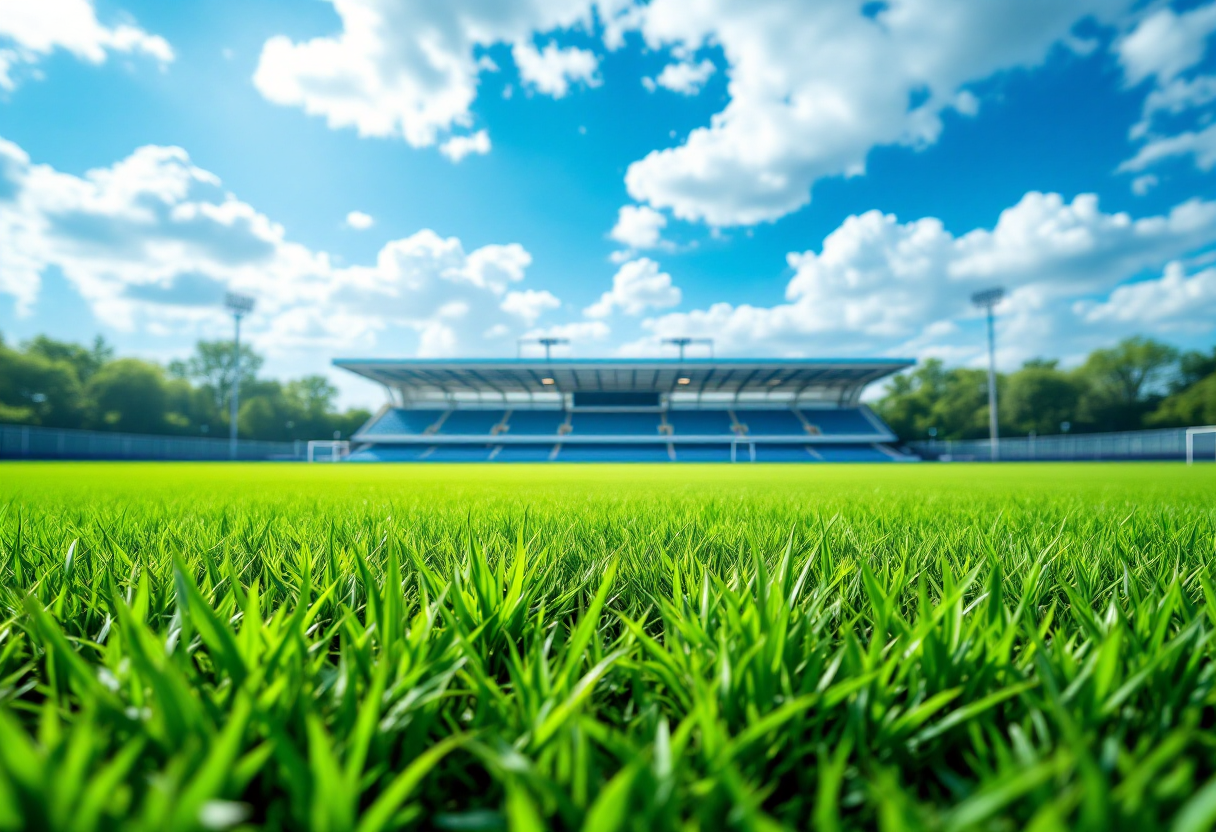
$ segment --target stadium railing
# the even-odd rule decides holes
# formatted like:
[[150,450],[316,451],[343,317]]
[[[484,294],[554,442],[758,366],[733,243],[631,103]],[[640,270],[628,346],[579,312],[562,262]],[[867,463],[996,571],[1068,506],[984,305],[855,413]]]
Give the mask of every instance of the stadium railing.
[[[230,460],[230,445],[227,439],[196,437],[164,436],[52,428],[23,425],[0,424],[0,459],[56,460]],[[304,460],[306,452],[306,442],[271,442],[240,439],[237,444],[237,459],[248,461],[283,460]]]
[[[1031,437],[1003,437],[998,440],[998,460],[1006,461],[1155,460],[1186,460],[1186,428],[1087,434],[1067,434]],[[989,440],[939,440],[908,443],[923,458],[944,461],[987,461],[991,458]],[[1216,436],[1209,434],[1195,437],[1195,460],[1211,460],[1216,458]]]

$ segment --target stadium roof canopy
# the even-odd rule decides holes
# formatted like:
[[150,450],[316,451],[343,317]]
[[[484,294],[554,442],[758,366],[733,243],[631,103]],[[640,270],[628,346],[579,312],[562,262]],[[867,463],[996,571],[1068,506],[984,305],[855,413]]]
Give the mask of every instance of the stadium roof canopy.
[[566,359],[335,359],[334,365],[378,382],[400,398],[403,405],[445,401],[452,404],[475,403],[559,404],[565,394],[590,392],[659,393],[672,403],[755,402],[783,401],[843,406],[855,404],[866,385],[915,364],[911,359],[632,359],[624,358]]

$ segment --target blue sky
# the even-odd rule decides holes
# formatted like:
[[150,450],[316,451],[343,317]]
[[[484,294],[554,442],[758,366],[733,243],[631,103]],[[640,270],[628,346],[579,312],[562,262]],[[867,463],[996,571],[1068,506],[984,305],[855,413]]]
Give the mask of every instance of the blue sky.
[[164,361],[231,329],[218,304],[226,288],[258,297],[247,331],[275,375],[330,372],[349,403],[375,404],[378,392],[327,368],[332,356],[512,355],[518,337],[568,335],[574,356],[659,355],[664,336],[714,337],[719,355],[899,355],[978,363],[984,347],[970,292],[1002,284],[999,362],[1008,369],[1036,355],[1071,360],[1131,333],[1147,333],[1186,347],[1210,347],[1216,318],[1216,3],[1104,0],[908,0],[805,3],[770,0],[568,0],[161,2],[129,0],[0,0],[0,331],[12,343],[42,332],[83,341],[100,332],[122,351]]

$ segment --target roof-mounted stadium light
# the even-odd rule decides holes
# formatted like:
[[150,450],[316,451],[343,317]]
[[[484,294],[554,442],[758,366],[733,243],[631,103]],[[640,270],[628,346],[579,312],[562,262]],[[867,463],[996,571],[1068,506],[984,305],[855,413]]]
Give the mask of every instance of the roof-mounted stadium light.
[[550,386],[555,384],[555,380],[550,377],[546,377],[541,379],[542,385]]
[[685,351],[687,347],[696,344],[704,344],[708,346],[709,350],[710,358],[714,358],[714,340],[710,338],[675,337],[662,339],[661,343],[671,344],[677,347],[679,351],[679,358],[682,362],[685,357]]
[[517,358],[522,358],[522,348],[525,343],[534,343],[543,346],[545,350],[545,357],[546,361],[551,360],[551,347],[570,343],[569,338],[551,337],[541,337],[539,338],[522,338],[517,340]]
[[995,361],[994,308],[1004,298],[1004,289],[999,286],[990,289],[974,293],[971,298],[972,304],[986,310],[988,337],[988,351],[989,355],[988,382],[990,440],[990,458],[994,461],[999,458],[999,439]]
[[228,291],[225,297],[224,307],[233,315],[234,323],[233,372],[230,402],[230,459],[237,459],[237,422],[239,407],[240,355],[240,319],[254,309],[255,298]]
[[679,385],[687,385],[691,383],[691,379],[687,377],[681,377],[676,380]]

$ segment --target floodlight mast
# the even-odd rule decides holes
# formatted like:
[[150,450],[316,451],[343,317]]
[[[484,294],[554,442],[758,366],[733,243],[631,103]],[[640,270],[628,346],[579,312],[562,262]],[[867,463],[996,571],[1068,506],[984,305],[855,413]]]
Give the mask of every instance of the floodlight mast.
[[225,295],[225,307],[232,313],[234,321],[234,341],[232,389],[230,399],[230,459],[237,460],[237,421],[239,409],[240,355],[240,324],[242,317],[252,311],[255,303],[254,298],[236,293],[230,292]]
[[994,308],[1004,298],[1004,289],[999,286],[979,292],[974,293],[971,298],[973,304],[986,310],[989,360],[988,373],[989,422],[990,432],[990,458],[994,461],[999,460],[999,437],[995,361]]
[[568,338],[552,337],[533,338],[519,339],[517,342],[517,358],[522,358],[522,346],[526,343],[534,343],[543,346],[545,350],[545,357],[546,361],[551,361],[551,348],[554,346],[569,344],[570,340]]
[[676,337],[662,339],[661,343],[671,344],[677,347],[679,351],[679,360],[683,361],[685,357],[685,351],[687,347],[696,344],[707,344],[709,348],[710,359],[714,358],[714,339],[710,338]]

